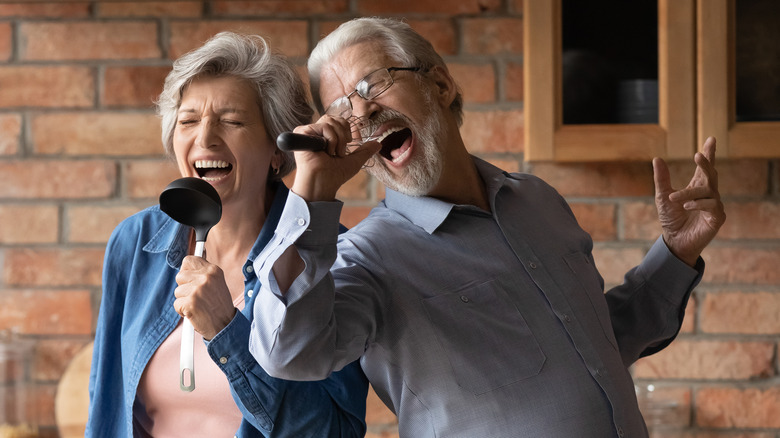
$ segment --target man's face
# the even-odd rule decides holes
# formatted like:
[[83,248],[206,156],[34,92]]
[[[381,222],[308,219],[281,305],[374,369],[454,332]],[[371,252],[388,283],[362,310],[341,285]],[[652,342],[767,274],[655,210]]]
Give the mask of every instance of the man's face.
[[[384,147],[367,165],[367,171],[388,187],[405,194],[416,196],[428,194],[439,180],[442,166],[442,156],[439,144],[443,136],[442,120],[444,116],[443,109],[435,100],[432,82],[415,76],[423,73],[396,70],[393,74],[394,84],[382,94],[369,102],[356,94],[351,96],[352,116],[369,119],[370,125],[361,134],[365,137],[373,131],[372,138],[377,138]],[[378,45],[369,42],[353,45],[339,52],[322,71],[320,79],[320,98],[326,108],[335,100],[352,92],[358,82],[368,74],[382,68],[393,67],[418,67],[402,65],[388,57]]]

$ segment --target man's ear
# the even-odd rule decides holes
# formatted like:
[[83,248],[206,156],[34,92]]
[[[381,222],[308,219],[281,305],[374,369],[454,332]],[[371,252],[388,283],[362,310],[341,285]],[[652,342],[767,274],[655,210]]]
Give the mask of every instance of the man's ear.
[[436,95],[437,99],[444,109],[449,107],[455,99],[457,92],[457,86],[454,80],[446,68],[439,66],[433,66],[430,71],[431,76],[436,86]]

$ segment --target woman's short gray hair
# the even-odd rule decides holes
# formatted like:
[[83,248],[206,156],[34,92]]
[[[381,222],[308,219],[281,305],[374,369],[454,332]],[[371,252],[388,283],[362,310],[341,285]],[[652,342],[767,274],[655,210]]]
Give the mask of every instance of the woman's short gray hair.
[[[258,102],[266,131],[273,143],[280,133],[291,130],[296,126],[311,123],[313,112],[302,80],[290,62],[283,56],[270,51],[268,43],[258,35],[243,35],[231,32],[221,32],[210,39],[202,46],[187,53],[174,61],[172,70],[166,78],[163,90],[156,103],[162,126],[162,142],[168,156],[173,157],[173,135],[183,92],[196,76],[233,76],[248,80],[256,90]],[[268,171],[271,179],[281,179],[295,168],[293,153],[280,151],[282,158],[278,173]]]
[[[321,69],[337,55],[339,51],[356,44],[369,41],[379,43],[391,58],[406,67],[421,67],[423,71],[427,71],[434,67],[439,67],[448,70],[444,61],[429,42],[415,31],[406,23],[395,19],[371,17],[352,19],[342,24],[335,30],[319,42],[310,55],[308,62],[308,68],[310,84],[315,105],[320,112],[325,112],[319,96],[320,76]],[[459,89],[450,108],[460,126],[463,116],[463,98]]]

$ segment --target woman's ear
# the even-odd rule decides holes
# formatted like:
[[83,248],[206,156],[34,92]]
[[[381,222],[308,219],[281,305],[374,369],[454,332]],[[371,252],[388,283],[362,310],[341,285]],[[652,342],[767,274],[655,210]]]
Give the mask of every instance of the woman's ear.
[[437,94],[436,92],[437,99],[444,109],[449,107],[457,96],[457,85],[447,69],[441,66],[435,66],[430,69],[431,76],[436,86]]

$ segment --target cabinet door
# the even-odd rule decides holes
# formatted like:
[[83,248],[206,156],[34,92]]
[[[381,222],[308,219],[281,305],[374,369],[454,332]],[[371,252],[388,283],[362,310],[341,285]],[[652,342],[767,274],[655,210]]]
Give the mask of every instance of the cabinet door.
[[[772,0],[697,0],[697,34],[699,58],[698,83],[698,130],[699,144],[708,136],[715,136],[718,140],[718,156],[730,158],[780,158],[780,80],[780,2]],[[737,108],[738,92],[749,98],[751,94],[764,101],[746,105],[740,109],[746,113],[741,115]],[[750,90],[751,81],[757,85],[756,90]],[[739,61],[748,65],[737,66]],[[738,42],[738,35],[745,39]],[[738,84],[738,76],[742,77]]]
[[579,161],[648,160],[656,156],[672,159],[690,157],[696,148],[695,81],[696,62],[695,51],[695,0],[658,0],[657,34],[658,42],[658,123],[563,124],[562,48],[562,0],[525,0],[524,6],[525,140],[525,159],[531,161]]

